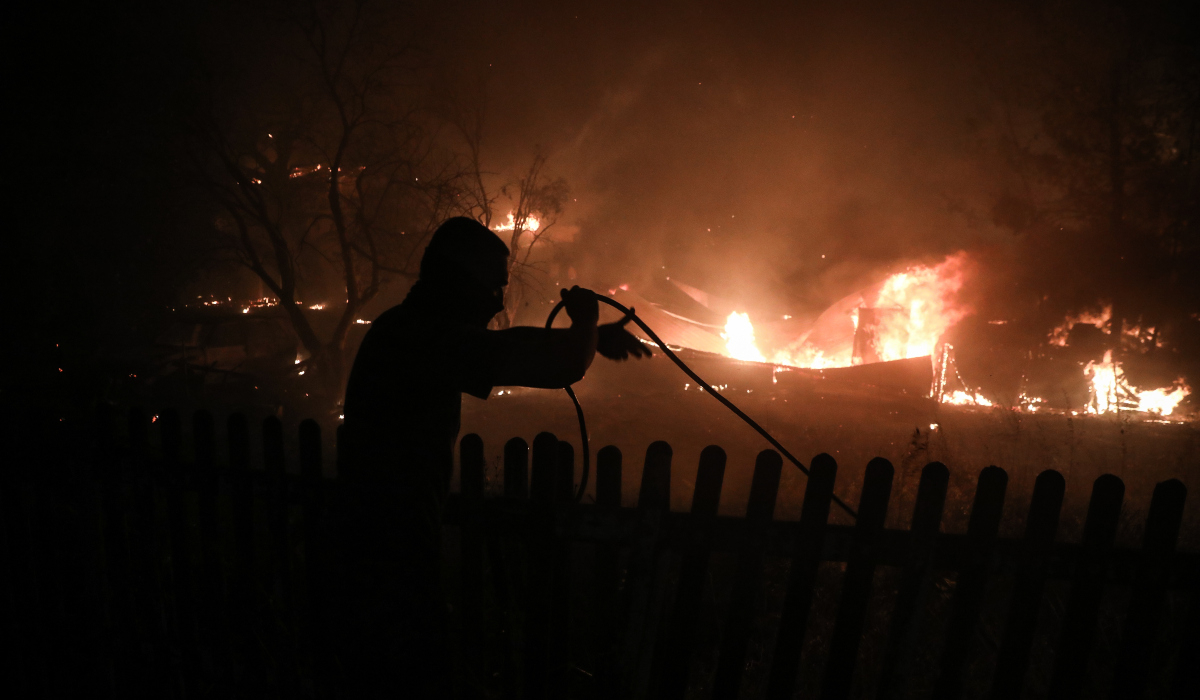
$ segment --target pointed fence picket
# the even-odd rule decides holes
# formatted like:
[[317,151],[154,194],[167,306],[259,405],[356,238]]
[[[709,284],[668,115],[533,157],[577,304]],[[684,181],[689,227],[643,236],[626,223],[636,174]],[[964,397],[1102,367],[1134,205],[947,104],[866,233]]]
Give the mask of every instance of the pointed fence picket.
[[[838,464],[826,453],[813,458],[798,522],[774,520],[783,460],[771,449],[758,454],[744,517],[718,515],[728,457],[715,445],[701,452],[689,512],[671,513],[672,448],[662,441],[647,447],[636,504],[623,506],[623,455],[611,445],[596,453],[595,503],[575,503],[575,449],[546,432],[529,445],[517,437],[504,445],[495,494],[491,494],[486,447],[478,435],[463,436],[459,448],[460,491],[446,503],[446,526],[456,532],[454,603],[461,677],[504,698],[737,698],[748,694],[750,642],[769,644],[769,667],[755,669],[755,692],[774,700],[792,698],[801,684],[832,700],[871,693],[880,699],[910,696],[919,685],[942,699],[974,694],[1013,699],[1029,691],[1036,643],[1053,648],[1045,691],[1055,698],[1078,698],[1094,690],[1097,629],[1118,628],[1109,696],[1138,697],[1152,687],[1196,698],[1200,556],[1176,550],[1187,493],[1178,479],[1158,483],[1149,505],[1141,548],[1130,550],[1114,546],[1125,487],[1113,474],[1095,480],[1080,544],[1056,539],[1066,488],[1064,477],[1050,469],[1037,476],[1022,537],[998,537],[1009,476],[996,466],[980,473],[965,535],[940,532],[950,471],[936,461],[923,469],[908,530],[885,528],[894,475],[891,463],[877,458],[867,465],[853,527],[828,522]],[[116,440],[113,411],[100,408],[89,457],[24,480],[8,473],[0,498],[10,575],[5,580],[11,627],[30,641],[20,676],[44,694],[77,686],[145,694],[213,692],[323,696],[336,690],[330,616],[336,614],[322,548],[325,516],[340,487],[323,473],[321,430],[314,421],[301,422],[295,443],[274,416],[260,427],[261,452],[255,450],[250,423],[240,413],[228,417],[223,451],[210,412],[195,413],[188,442],[179,413],[129,411],[125,441]],[[41,655],[74,647],[63,640],[84,617],[107,639],[79,678],[54,674]],[[700,620],[714,615],[714,556],[732,557],[729,602],[717,610],[713,633]],[[1069,584],[1060,628],[1051,640],[1041,612],[1053,581]],[[44,549],[72,537],[99,550],[82,558],[97,570],[80,577],[80,564]],[[778,610],[764,596],[768,559],[787,562]],[[893,588],[882,634],[874,641],[870,607],[885,579]],[[914,656],[930,634],[939,640],[931,679],[914,677]],[[945,574],[955,579],[943,612],[931,611],[930,599]],[[984,612],[1001,623],[993,648],[980,641]],[[845,565],[835,592],[819,573],[823,561]],[[762,640],[763,616],[778,619],[773,639]],[[1012,581],[1003,601],[993,601],[1001,573]],[[812,639],[817,618],[831,630],[820,645]],[[812,679],[815,660],[803,657],[815,647],[824,658]],[[830,610],[814,608],[817,599],[837,601]]]

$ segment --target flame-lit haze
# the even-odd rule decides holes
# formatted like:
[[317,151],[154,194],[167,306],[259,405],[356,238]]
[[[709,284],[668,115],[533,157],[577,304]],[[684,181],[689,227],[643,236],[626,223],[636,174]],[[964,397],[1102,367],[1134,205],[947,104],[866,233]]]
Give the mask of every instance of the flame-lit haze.
[[[516,14],[496,8],[457,9],[451,45],[462,64],[455,69],[472,79],[481,72],[488,82],[489,170],[520,171],[536,144],[548,155],[547,168],[565,177],[572,190],[559,223],[579,230],[569,253],[579,281],[605,290],[626,283],[642,291],[667,275],[728,299],[742,300],[751,320],[817,313],[841,296],[904,269],[911,261],[936,259],[996,235],[994,225],[963,210],[986,211],[998,168],[986,162],[992,155],[963,149],[976,130],[967,123],[979,106],[974,65],[948,57],[962,50],[950,17],[942,10],[877,7],[866,15],[832,6],[802,8],[657,6],[616,2],[598,6]],[[548,311],[531,306],[521,323],[537,323]],[[815,354],[799,365],[843,364],[842,358],[818,358]],[[884,351],[900,358],[921,351],[897,346]],[[508,27],[537,41],[511,42]],[[928,344],[920,328],[911,343]]]
[[[1031,302],[1032,285],[989,288],[1024,260],[1012,248],[1023,241],[996,208],[998,197],[1028,180],[1011,168],[1005,140],[1040,123],[1036,115],[988,80],[1019,80],[1042,66],[1027,42],[1033,27],[1001,3],[967,7],[946,2],[873,6],[869,11],[837,4],[795,6],[613,3],[567,8],[533,3],[511,8],[454,1],[423,9],[436,81],[457,111],[482,117],[480,162],[495,190],[493,230],[509,233],[518,225],[514,186],[536,152],[545,155],[545,175],[564,178],[570,191],[555,219],[554,240],[530,258],[544,288],[568,281],[604,291],[626,284],[659,302],[648,290],[668,276],[733,302],[756,325],[785,316],[810,321],[841,297],[888,279],[887,286],[863,305],[903,311],[883,317],[875,350],[883,361],[929,355],[940,335],[971,307],[994,318],[1013,317],[1012,307]],[[803,367],[840,367],[852,364],[848,349],[790,343],[761,328],[754,344],[769,361]],[[969,282],[987,290],[950,305],[945,291],[968,283],[934,262],[963,249],[984,272]],[[526,299],[513,322],[539,324],[557,299],[548,294]],[[375,313],[402,299],[407,287],[399,280],[373,303]],[[1063,252],[1078,263],[1068,267],[1076,277],[1091,253],[1080,248]],[[535,210],[523,227],[538,234],[550,219]],[[1045,273],[1037,283],[1053,288],[1065,275]],[[333,299],[333,284],[308,296]],[[1047,305],[1075,303],[1051,297]]]
[[[469,198],[462,181],[427,196],[488,211],[494,231],[512,233],[523,210],[527,241],[549,230],[523,269],[531,284],[511,322],[539,326],[557,300],[556,283],[626,291],[698,323],[715,350],[740,359],[814,370],[935,355],[939,340],[971,319],[1000,324],[1023,359],[1041,353],[1093,387],[1092,411],[1136,410],[1177,416],[1194,380],[1197,301],[1186,273],[1197,256],[1191,191],[1162,183],[1195,183],[1194,137],[1192,91],[1170,81],[1195,75],[1194,60],[1162,26],[1175,12],[1127,5],[1102,13],[1081,2],[1056,3],[1044,12],[1002,2],[844,3],[490,3],[452,0],[436,3],[366,3],[388,23],[366,22],[360,61],[410,47],[396,82],[364,83],[363,64],[346,66],[347,87],[384,87],[360,106],[418,115],[412,159],[440,172],[477,171],[488,190]],[[243,262],[294,269],[304,317],[336,319],[347,289],[346,269],[377,294],[347,317],[356,327],[403,300],[421,254],[405,214],[380,254],[390,262],[377,282],[339,262],[336,246],[277,256],[264,237],[248,257],[213,239],[217,202],[163,176],[195,145],[191,126],[218,127],[241,168],[286,162],[275,181],[254,175],[263,190],[314,191],[338,173],[350,197],[355,168],[378,168],[384,142],[366,114],[354,149],[293,157],[257,142],[286,141],[284,129],[298,129],[295,143],[327,143],[341,117],[326,102],[301,17],[237,3],[216,3],[183,12],[118,10],[71,16],[76,32],[55,37],[55,49],[75,57],[82,92],[60,91],[89,110],[65,110],[33,144],[61,147],[62,154],[25,159],[49,170],[27,181],[47,182],[83,147],[104,167],[73,169],[63,190],[87,194],[87,205],[46,207],[56,234],[27,237],[43,251],[21,258],[46,263],[45,283],[67,301],[48,338],[77,316],[119,339],[144,313],[111,312],[212,294],[239,316],[265,313],[270,289]],[[944,400],[975,405],[1013,403],[1059,411],[1060,396],[1040,386],[999,395],[955,384]],[[543,176],[566,182],[551,213],[531,210],[518,185],[535,161],[544,163]],[[299,205],[268,192],[269,219],[291,227],[299,214],[326,222],[327,195]],[[669,278],[730,303],[690,311],[662,290]],[[340,33],[357,3],[322,3]],[[292,232],[310,246],[328,246],[325,224]],[[1110,167],[1113,143],[1121,145],[1122,168]],[[84,221],[57,221],[67,212],[88,212]],[[855,335],[872,350],[855,360]]]

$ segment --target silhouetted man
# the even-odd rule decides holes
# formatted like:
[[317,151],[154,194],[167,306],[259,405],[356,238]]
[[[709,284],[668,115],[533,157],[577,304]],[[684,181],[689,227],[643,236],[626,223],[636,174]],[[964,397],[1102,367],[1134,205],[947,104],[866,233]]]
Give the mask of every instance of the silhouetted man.
[[500,331],[487,330],[488,322],[502,310],[509,250],[496,235],[476,221],[461,217],[448,220],[434,233],[422,259],[419,278],[404,302],[378,316],[362,343],[350,376],[344,407],[344,495],[335,520],[339,601],[333,622],[340,629],[342,678],[354,696],[446,697],[452,687],[445,604],[439,588],[441,512],[452,468],[453,452],[460,426],[461,392],[485,399],[496,386],[561,388],[582,379],[597,351],[614,360],[651,355],[649,349],[622,328],[627,320],[598,327],[598,304],[592,291],[577,287],[561,292],[571,324],[568,329],[517,327]]

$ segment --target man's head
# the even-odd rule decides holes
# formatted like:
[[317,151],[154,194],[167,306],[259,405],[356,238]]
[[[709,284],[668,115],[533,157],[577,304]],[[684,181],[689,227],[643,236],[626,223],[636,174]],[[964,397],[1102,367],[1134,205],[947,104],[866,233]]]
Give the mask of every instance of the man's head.
[[454,217],[443,223],[433,234],[422,258],[420,269],[420,281],[433,288],[462,311],[467,319],[486,321],[503,309],[503,289],[508,283],[508,248],[498,236],[477,221],[464,217]]

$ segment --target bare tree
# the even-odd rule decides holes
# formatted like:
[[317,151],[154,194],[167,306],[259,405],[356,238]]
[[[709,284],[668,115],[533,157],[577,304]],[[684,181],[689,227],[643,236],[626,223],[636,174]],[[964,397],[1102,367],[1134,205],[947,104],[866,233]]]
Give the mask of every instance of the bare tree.
[[507,221],[495,227],[498,233],[507,234],[510,252],[508,266],[510,282],[507,295],[505,314],[497,319],[501,328],[513,325],[516,315],[529,294],[539,288],[547,272],[533,256],[540,244],[550,241],[549,232],[557,224],[570,190],[562,177],[552,178],[545,174],[546,157],[540,153],[536,153],[524,174],[501,187],[500,194],[514,204]]
[[1195,157],[1200,109],[1196,78],[1200,64],[1190,35],[1195,32],[1169,8],[1066,1],[1043,6],[1030,18],[1022,17],[1010,45],[1013,67],[992,73],[981,60],[981,71],[997,103],[996,135],[1017,182],[996,204],[995,220],[1021,237],[1024,254],[1015,286],[1056,317],[1102,298],[1112,301],[1114,325],[1185,326],[1200,298],[1185,281],[1200,259],[1200,238],[1196,224],[1197,161]]
[[[273,295],[309,356],[304,365],[319,375],[324,392],[333,401],[340,397],[348,368],[345,355],[347,334],[365,305],[395,278],[413,278],[426,239],[443,218],[459,208],[455,158],[439,146],[436,130],[420,108],[419,97],[412,95],[411,47],[396,40],[366,2],[336,3],[314,4],[286,18],[290,34],[281,41],[282,68],[255,73],[241,82],[241,94],[214,80],[215,98],[211,118],[198,129],[201,146],[195,159],[207,187],[222,211],[216,223],[233,258],[255,274]],[[314,326],[312,311],[301,302],[340,306],[335,327],[322,333]]]
[[[448,121],[455,127],[465,149],[463,169],[462,188],[459,194],[459,202],[464,214],[471,216],[490,228],[498,195],[489,185],[488,181],[496,176],[483,168],[483,136],[485,120],[485,99],[480,99],[474,108],[465,108],[454,96],[444,100],[443,109],[449,114]],[[486,94],[486,84],[481,82],[471,93],[481,95]]]
[[[465,145],[465,156],[458,199],[464,213],[475,218],[505,239],[509,249],[508,268],[510,283],[507,291],[505,313],[497,317],[494,324],[501,329],[512,326],[520,309],[531,292],[539,290],[548,272],[534,254],[552,240],[549,234],[562,213],[570,191],[565,178],[551,176],[546,171],[547,158],[540,150],[536,150],[528,167],[522,174],[496,187],[489,185],[499,177],[485,170],[482,157],[483,125],[483,110],[479,109],[471,112],[459,112],[451,118]],[[503,221],[497,221],[496,207],[503,202],[511,205]]]

